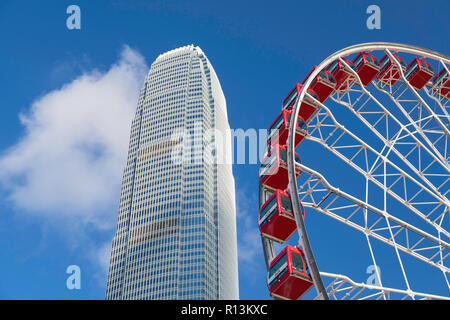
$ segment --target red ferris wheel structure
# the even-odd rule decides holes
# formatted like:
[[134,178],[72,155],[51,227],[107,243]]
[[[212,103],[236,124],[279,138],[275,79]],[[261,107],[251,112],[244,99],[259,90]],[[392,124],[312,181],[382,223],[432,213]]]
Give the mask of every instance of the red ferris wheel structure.
[[[295,84],[283,100],[280,112],[270,126],[266,151],[258,172],[260,181],[258,226],[260,231],[267,270],[267,284],[270,295],[278,299],[299,299],[316,290],[316,299],[448,299],[450,287],[449,279],[450,239],[450,203],[447,197],[450,189],[449,140],[450,58],[443,54],[414,46],[392,43],[365,43],[343,49],[331,55],[311,70],[302,83]],[[324,255],[323,249],[313,252],[307,230],[316,232],[320,227],[308,224],[311,214],[332,220],[338,231],[361,237],[367,256],[354,256],[355,264],[360,260],[369,261],[374,268],[377,282],[369,283],[363,279],[354,279],[354,274],[345,274],[346,269],[320,271],[315,256]],[[444,291],[426,292],[414,287],[417,274],[425,278],[429,277],[439,284],[428,288],[442,287]],[[319,160],[312,163],[304,163],[299,159],[313,148]],[[331,169],[323,170],[315,166],[326,162]],[[386,267],[385,261],[395,262],[395,267]],[[392,259],[387,258],[386,250],[392,250]],[[394,268],[398,276],[388,276]]]

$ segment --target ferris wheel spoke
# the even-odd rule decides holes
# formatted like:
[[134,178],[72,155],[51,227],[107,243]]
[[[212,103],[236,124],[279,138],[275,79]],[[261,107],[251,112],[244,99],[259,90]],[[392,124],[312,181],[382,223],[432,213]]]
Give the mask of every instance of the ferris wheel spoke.
[[[449,114],[442,104],[443,101],[447,101],[445,98],[440,100],[436,101],[439,107],[440,108],[431,108],[426,100],[420,95],[419,91],[412,86],[406,78],[404,70],[401,67],[397,59],[393,59],[393,62],[396,64],[399,71],[399,74],[403,85],[409,89],[415,99],[412,99],[412,102],[416,102],[424,107],[425,111],[434,118],[436,122],[447,135],[449,135],[450,131],[448,127],[448,118]],[[449,71],[447,66],[442,59],[438,59],[440,63],[447,72]],[[430,95],[428,91],[427,86],[432,87],[429,82],[423,88],[429,97]],[[393,55],[389,49],[386,49],[385,51],[392,59]],[[443,119],[447,120],[446,124],[442,123]],[[433,94],[435,92],[432,90]]]
[[431,265],[447,273],[450,272],[450,269],[444,264],[450,253],[450,247],[448,243],[425,232],[408,223],[389,214],[330,185],[323,176],[311,169],[301,164],[302,174],[299,178],[299,198],[303,206],[312,208],[369,236],[379,240],[389,245]]
[[[448,164],[444,163],[417,138],[418,133],[415,131],[410,131],[408,127],[413,125],[410,124],[404,125],[386,109],[383,105],[370,103],[370,98],[360,91],[356,99],[349,98],[345,101],[333,96],[332,100],[346,107],[380,139],[389,149],[394,154],[415,173],[415,176],[422,181],[437,194],[445,199],[445,195],[448,191],[449,187],[447,183],[450,179],[449,168]],[[437,181],[433,183],[430,179]]]
[[[389,113],[393,120],[401,127],[412,123],[416,131],[429,146],[442,163],[444,167],[448,170],[448,162],[445,156],[443,156],[436,146],[436,141],[433,142],[429,139],[436,139],[427,135],[422,131],[427,128],[421,128],[412,117],[412,113],[421,105],[423,100],[418,93],[414,91],[415,96],[400,100],[400,97],[407,94],[410,85],[406,79],[403,80],[407,82],[403,90],[399,90],[403,87],[399,86],[396,90],[390,92],[377,86],[376,82],[372,82],[379,91],[383,92],[391,99],[406,118],[408,122],[406,124],[394,117]],[[359,84],[360,94],[353,102],[349,101],[347,105],[358,110],[367,106],[368,105],[372,105],[368,102],[372,101],[385,112],[387,112],[387,110],[383,104],[377,99],[364,87],[358,74],[353,69],[348,66],[346,62],[342,60],[343,64],[347,66]],[[442,134],[448,135],[448,130],[439,118],[432,112],[430,108],[426,105],[428,108],[432,118],[438,122],[443,131]],[[413,104],[413,107],[410,108],[408,113],[400,102]],[[421,123],[421,118],[422,112],[419,112],[418,123]],[[410,90],[414,90],[412,86]],[[421,98],[421,102],[417,100]],[[356,107],[358,103],[360,107]],[[353,91],[359,91],[354,89],[353,89]],[[364,96],[365,100],[362,99]]]
[[393,100],[399,109],[403,110],[410,122],[405,126],[413,126],[418,136],[421,136],[434,153],[448,166],[448,155],[447,150],[448,134],[435,124],[435,120],[438,119],[443,123],[443,121],[448,122],[449,120],[447,116],[425,115],[423,111],[420,103],[409,105],[410,110],[408,113],[404,110],[409,106],[403,106],[409,101]]
[[[402,90],[400,95],[391,94],[389,95],[393,101],[410,121],[410,123],[414,123],[417,131],[423,134],[424,139],[432,146],[434,151],[443,159],[447,160],[446,151],[445,147],[442,147],[442,142],[446,144],[450,131],[448,127],[448,114],[437,114],[422,97],[412,86],[406,78],[404,73],[398,61],[394,58],[394,63],[397,64],[398,70],[404,86],[410,90]],[[440,128],[432,135],[426,130],[430,128]],[[430,116],[433,121],[424,121],[428,116]],[[392,58],[392,53],[387,49],[386,51]],[[437,141],[441,141],[440,145]]]
[[325,272],[320,272],[320,273],[326,284],[326,288],[329,296],[336,300],[361,300],[374,299],[378,300],[383,298],[403,300],[410,299],[428,300],[437,299],[449,300],[448,297],[412,291],[413,290],[406,290],[372,285],[365,283],[359,283],[355,282],[350,278],[344,275],[336,274]]
[[[430,90],[429,92],[427,88],[426,93],[428,94],[436,101],[444,112],[444,113],[448,115],[448,113],[447,109],[450,108],[450,100],[448,96],[441,95],[440,96],[436,90]],[[440,64],[443,68],[447,74],[450,74],[449,67],[446,65],[450,63],[449,62],[445,63],[442,59],[439,59]],[[443,90],[450,90],[450,86],[447,84],[443,84]]]
[[[398,167],[383,155],[378,152],[347,129],[336,121],[329,109],[325,106],[321,104],[321,110],[312,121],[310,127],[312,130],[306,138],[319,144],[342,160],[372,182],[378,187],[386,192],[440,232],[441,232],[449,238],[450,234],[446,228],[436,222],[437,219],[434,215],[440,207],[445,206],[446,199],[441,198],[438,190],[433,187],[433,192]],[[383,167],[383,163],[388,164],[388,171],[384,172]],[[388,178],[388,185],[386,185],[384,179]]]
[[429,89],[425,87],[423,88],[427,96],[431,99],[435,101],[435,102],[440,108],[444,116],[443,119],[448,127],[448,123],[450,120],[450,116],[447,110],[447,108],[450,108],[450,106],[446,106],[447,100],[443,98],[439,99],[439,97],[434,94],[433,90],[429,90]]

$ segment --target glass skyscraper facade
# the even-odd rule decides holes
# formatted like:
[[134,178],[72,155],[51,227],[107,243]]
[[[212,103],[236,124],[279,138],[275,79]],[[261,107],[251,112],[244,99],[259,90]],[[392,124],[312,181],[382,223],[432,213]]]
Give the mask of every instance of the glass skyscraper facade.
[[140,93],[135,117],[132,123],[127,161],[123,177],[116,233],[113,240],[105,299],[238,299],[238,281],[235,188],[231,165],[231,140],[225,99],[217,75],[201,48],[190,45],[161,54],[152,65]]

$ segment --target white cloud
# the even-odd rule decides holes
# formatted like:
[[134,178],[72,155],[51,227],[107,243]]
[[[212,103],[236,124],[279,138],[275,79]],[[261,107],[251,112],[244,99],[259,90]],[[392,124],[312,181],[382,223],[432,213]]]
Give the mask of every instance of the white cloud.
[[106,284],[110,260],[111,249],[112,245],[112,239],[108,240],[110,241],[105,241],[99,244],[99,245],[92,243],[89,245],[87,245],[84,252],[91,263],[96,267],[92,274],[97,281],[99,285],[103,286]]
[[265,272],[265,267],[262,249],[261,239],[257,224],[258,208],[258,193],[252,189],[249,190],[248,186],[243,186],[236,189],[237,203],[238,251],[239,265],[244,267],[239,270],[244,272],[248,280],[255,281],[260,278],[256,278],[263,272]]
[[121,179],[126,159],[131,121],[135,112],[138,94],[148,69],[144,59],[140,54],[125,45],[118,61],[105,72],[96,70],[84,73],[70,83],[57,90],[51,91],[33,102],[28,112],[19,116],[25,131],[24,135],[14,146],[3,152],[0,158],[0,182],[5,189],[9,199],[18,211],[43,216],[47,219],[64,219],[82,224],[91,224],[97,229],[109,228],[113,226],[117,216]]

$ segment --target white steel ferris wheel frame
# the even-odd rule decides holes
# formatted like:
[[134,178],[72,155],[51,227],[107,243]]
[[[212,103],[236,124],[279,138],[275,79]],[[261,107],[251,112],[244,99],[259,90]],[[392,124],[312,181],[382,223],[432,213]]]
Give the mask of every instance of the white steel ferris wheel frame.
[[[434,111],[408,82],[398,61],[393,57],[392,52],[408,53],[437,61],[448,71],[449,57],[430,50],[403,44],[379,42],[354,45],[336,52],[321,62],[305,81],[292,112],[287,143],[288,159],[289,189],[292,195],[292,206],[299,236],[299,243],[303,248],[312,279],[318,295],[317,299],[337,298],[336,292],[346,291],[342,298],[356,298],[363,290],[376,291],[363,298],[390,298],[391,294],[403,294],[402,298],[443,299],[447,297],[415,292],[410,288],[399,254],[399,250],[442,271],[450,289],[447,275],[450,270],[443,262],[450,256],[450,244],[443,239],[450,239],[449,231],[442,227],[443,218],[450,215],[450,203],[447,197],[450,174],[448,143],[449,129],[446,125],[450,120],[446,105],[428,89],[424,88],[425,93],[437,103],[439,109]],[[357,283],[345,276],[322,272],[318,269],[301,214],[301,205],[312,208],[363,233],[368,241],[372,258],[375,262],[369,239],[377,239],[394,248],[402,270],[407,289],[403,290]],[[301,104],[306,95],[320,106],[311,122],[306,139],[316,142],[345,162],[366,179],[366,200],[360,200],[329,184],[321,174],[303,165],[295,163],[295,131]],[[335,92],[330,98],[335,102],[347,108],[384,143],[384,148],[379,152],[338,122],[329,109],[306,92],[317,74],[338,58],[351,71],[359,86],[349,88],[344,92]],[[404,86],[395,90],[390,86],[372,81],[376,89],[386,95],[409,122],[406,126],[363,86],[358,75],[342,58],[356,52],[381,50],[391,57],[398,69]],[[438,237],[426,232],[388,213],[386,206],[387,194],[399,202],[437,232]],[[384,208],[380,209],[367,203],[369,181],[384,191]],[[261,236],[267,268],[275,255],[272,241]],[[392,152],[419,178],[413,177],[387,158]],[[260,206],[266,197],[264,188],[260,187],[259,197]],[[295,171],[300,165],[302,182],[298,183]],[[375,111],[367,109],[369,100],[379,108]],[[323,278],[334,279],[328,286],[324,284]],[[382,131],[376,127],[381,122],[386,124]],[[413,98],[406,97],[406,91],[412,92]],[[371,156],[376,158],[375,162],[368,161]],[[404,190],[398,193],[394,188]],[[430,181],[440,180],[437,184]],[[439,170],[430,170],[432,166]],[[414,189],[412,194],[407,192]]]

